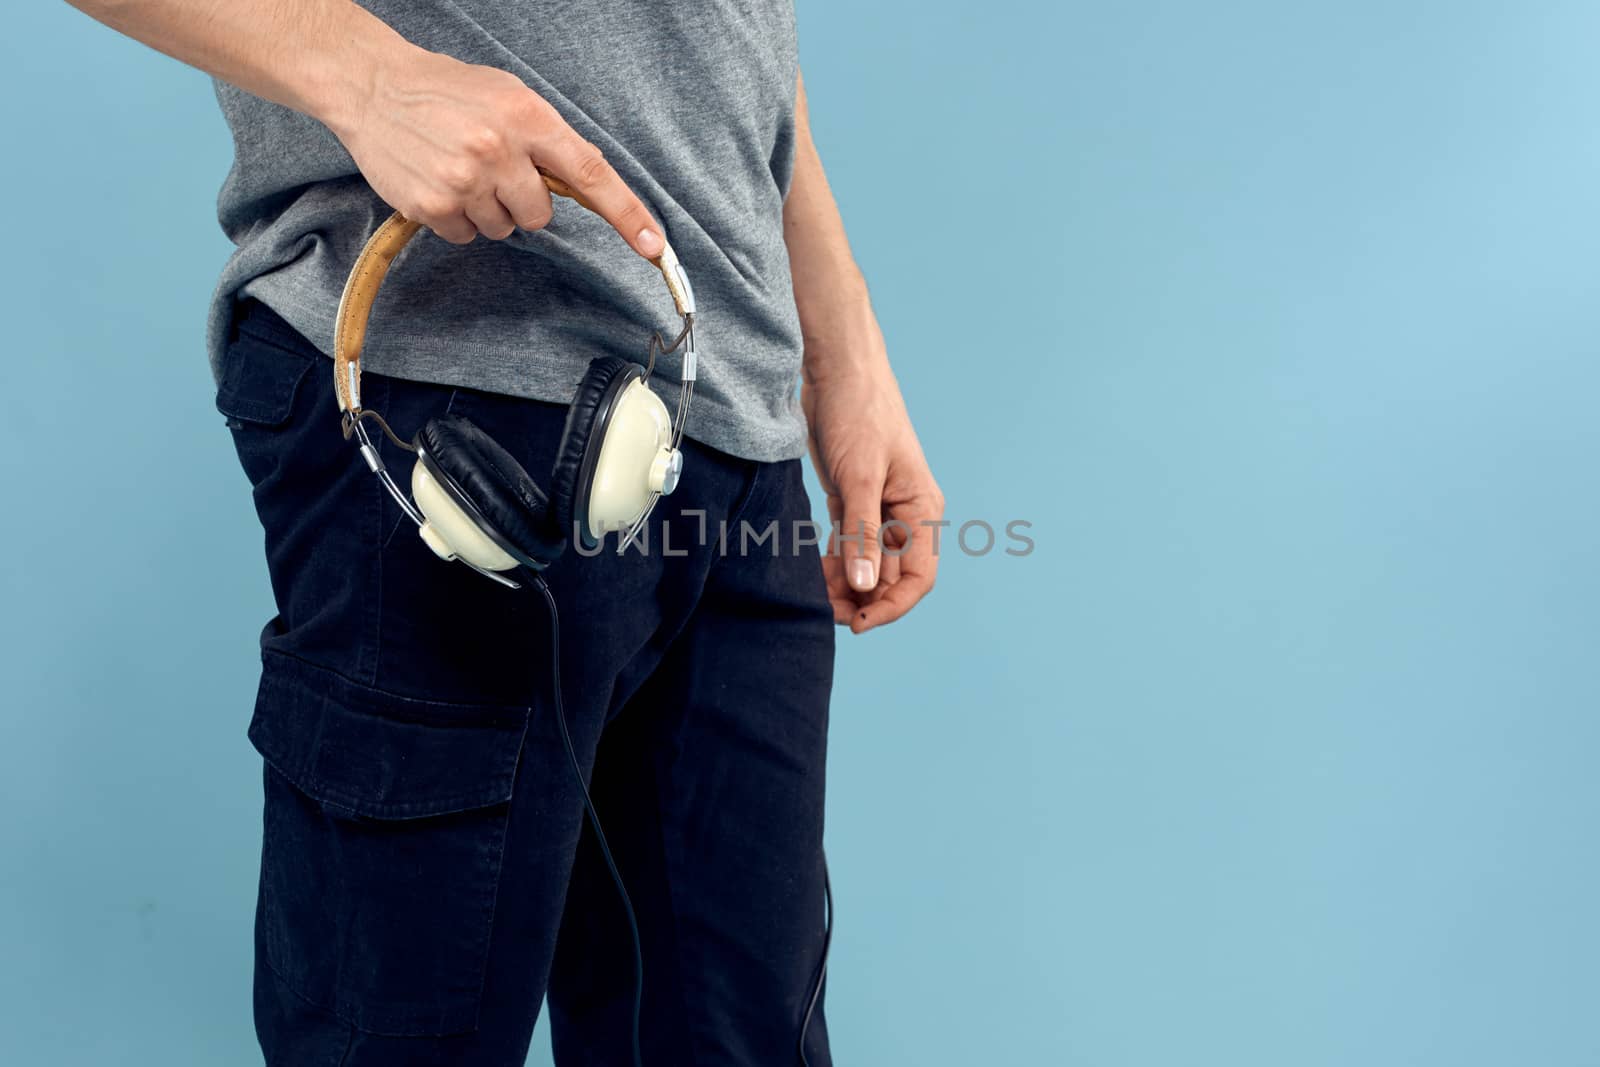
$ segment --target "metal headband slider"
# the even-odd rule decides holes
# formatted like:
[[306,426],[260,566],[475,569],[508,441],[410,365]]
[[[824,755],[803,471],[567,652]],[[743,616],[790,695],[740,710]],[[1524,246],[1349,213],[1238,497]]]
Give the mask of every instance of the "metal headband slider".
[[692,315],[696,312],[694,293],[687,274],[678,260],[674,257],[672,268],[678,280],[682,290],[684,303],[683,314]]
[[360,453],[371,471],[376,474],[380,474],[385,471],[386,467],[376,449],[368,441],[359,445]]

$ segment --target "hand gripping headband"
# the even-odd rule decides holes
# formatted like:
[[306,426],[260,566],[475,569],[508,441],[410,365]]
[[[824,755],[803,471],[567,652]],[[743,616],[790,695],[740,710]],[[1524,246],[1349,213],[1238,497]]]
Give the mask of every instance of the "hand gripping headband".
[[[361,358],[372,306],[394,260],[423,226],[398,211],[381,225],[364,247],[348,279],[337,312],[334,347],[335,385],[341,413],[357,414],[361,413],[360,392]],[[687,325],[692,323],[695,307],[692,288],[672,248],[663,238],[663,252],[651,262],[661,271],[677,311]],[[569,198],[583,207],[598,214],[594,206],[565,181],[538,168],[551,193]],[[684,380],[693,382],[694,370],[692,332],[684,359]]]

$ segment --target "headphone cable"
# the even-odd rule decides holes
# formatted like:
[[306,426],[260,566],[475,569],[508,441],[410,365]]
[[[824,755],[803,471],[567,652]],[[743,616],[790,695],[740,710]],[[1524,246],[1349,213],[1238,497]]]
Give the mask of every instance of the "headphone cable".
[[830,878],[825,857],[823,863],[826,921],[821,955],[815,971],[806,1009],[801,1022],[798,1040],[798,1056],[801,1067],[811,1067],[806,1052],[806,1037],[819,999],[827,968],[834,923],[834,909]]
[[583,775],[565,716],[561,694],[559,616],[556,600],[540,574],[533,572],[532,582],[542,593],[548,609],[551,633],[551,672],[553,684],[555,714],[560,733],[597,843],[614,883],[625,912],[631,934],[634,958],[635,984],[631,1032],[633,1067],[642,1067],[641,1042],[640,1038],[644,973],[641,937],[633,906],[601,825],[600,819]]
[[[631,1031],[632,1057],[634,1067],[642,1067],[641,1040],[641,1024],[644,971],[641,936],[633,906],[603,830],[599,816],[582,773],[565,715],[561,692],[559,614],[554,596],[540,574],[532,572],[532,583],[542,594],[548,610],[551,636],[551,669],[555,715],[561,737],[597,843],[614,883],[628,921],[634,956],[635,984]],[[818,1004],[827,969],[833,931],[834,909],[831,881],[824,858],[824,886],[826,917],[822,950],[813,978],[811,990],[797,1040],[799,1064],[810,1067],[805,1047],[808,1030]]]

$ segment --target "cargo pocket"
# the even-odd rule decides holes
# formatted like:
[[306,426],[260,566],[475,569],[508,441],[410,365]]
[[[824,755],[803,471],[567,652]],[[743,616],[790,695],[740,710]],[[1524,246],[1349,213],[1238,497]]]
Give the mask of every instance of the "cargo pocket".
[[[243,467],[252,484],[259,485],[277,471],[286,451],[283,438],[285,427],[293,421],[298,403],[301,408],[315,408],[315,399],[302,387],[323,360],[319,353],[252,333],[237,331],[223,353],[215,404],[230,429]],[[328,424],[336,431],[336,423]]]
[[477,1026],[515,773],[527,725],[528,708],[443,704],[387,694],[285,656],[268,653],[249,737],[267,763],[258,950],[281,979],[306,999],[367,1032],[397,1036],[442,1035],[471,1031]]
[[319,355],[255,333],[240,330],[232,339],[222,357],[216,402],[216,406],[234,428],[241,422],[267,427],[281,426],[289,417],[300,385],[318,361]]

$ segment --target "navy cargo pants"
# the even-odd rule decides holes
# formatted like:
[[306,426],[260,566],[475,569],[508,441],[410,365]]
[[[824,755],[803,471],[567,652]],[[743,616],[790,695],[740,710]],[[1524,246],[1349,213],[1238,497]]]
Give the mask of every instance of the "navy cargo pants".
[[[534,590],[511,591],[433,556],[341,435],[327,359],[262,304],[237,307],[218,398],[254,493],[278,612],[262,633],[263,670],[249,737],[264,758],[264,837],[256,932],[255,1017],[260,1044],[273,1067],[512,1067],[523,1063],[546,994],[556,1059],[562,1067],[628,1064],[634,973],[625,915],[593,841],[553,715],[547,609]],[[824,933],[822,845],[825,743],[835,637],[816,550],[789,536],[789,524],[810,517],[799,463],[747,462],[688,442],[683,486],[656,510],[649,552],[566,554],[545,573],[560,606],[563,698],[575,745],[641,924],[645,969],[642,1044],[649,1065],[790,1065]],[[363,397],[406,436],[446,409],[470,416],[543,480],[562,429],[565,407],[371,375]],[[743,521],[759,532],[777,520],[781,536],[746,550],[716,530]],[[806,1042],[811,1064],[830,1062],[820,1008]],[[385,441],[385,461],[407,477],[408,457]]]

